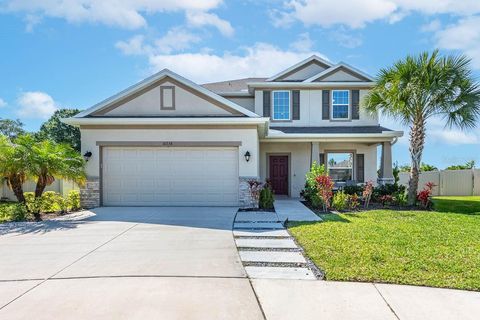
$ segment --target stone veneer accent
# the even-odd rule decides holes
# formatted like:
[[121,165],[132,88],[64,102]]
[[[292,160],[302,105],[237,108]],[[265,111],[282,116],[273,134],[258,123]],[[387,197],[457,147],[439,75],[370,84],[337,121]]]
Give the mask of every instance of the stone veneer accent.
[[260,178],[256,177],[239,177],[239,204],[241,208],[247,208],[251,206],[251,198],[249,190],[249,186],[248,181],[254,179],[258,180]]
[[80,198],[81,206],[86,209],[98,207],[100,206],[100,183],[98,178],[87,178],[87,181],[84,186],[80,188]]

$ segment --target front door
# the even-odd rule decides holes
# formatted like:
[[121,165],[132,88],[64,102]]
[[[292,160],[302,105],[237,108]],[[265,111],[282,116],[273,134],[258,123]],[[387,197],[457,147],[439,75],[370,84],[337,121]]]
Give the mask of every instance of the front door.
[[269,158],[269,174],[272,187],[276,195],[288,195],[288,183],[289,185],[288,178],[288,156],[283,156],[271,155]]

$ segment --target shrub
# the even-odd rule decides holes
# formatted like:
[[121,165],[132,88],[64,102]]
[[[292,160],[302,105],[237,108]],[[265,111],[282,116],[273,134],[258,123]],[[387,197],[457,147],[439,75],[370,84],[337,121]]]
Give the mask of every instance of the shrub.
[[314,207],[319,207],[323,204],[318,194],[317,182],[316,179],[318,176],[325,175],[325,165],[320,165],[315,161],[314,161],[309,171],[306,175],[306,180],[304,189],[301,192],[301,196],[307,201]]
[[353,194],[360,195],[361,195],[363,190],[363,187],[361,186],[354,185],[352,186],[347,186],[343,187],[343,190],[346,194],[351,195],[355,195]]
[[348,201],[349,195],[348,195],[343,191],[338,191],[340,192],[336,192],[333,196],[332,203],[332,207],[337,210],[340,211],[346,210],[348,207]]
[[327,175],[321,175],[316,178],[318,193],[318,195],[321,201],[323,207],[323,211],[327,211],[330,207],[330,202],[333,195],[333,189],[334,183],[332,179]]
[[357,194],[352,194],[354,195],[348,195],[348,208],[351,210],[356,210],[360,204],[359,197]]
[[67,213],[70,206],[70,204],[68,198],[62,197],[59,193],[56,200],[56,201],[59,208],[62,213]]
[[80,196],[80,192],[77,190],[71,190],[68,194],[68,203],[72,211],[73,210],[79,210],[81,207]]
[[417,198],[418,202],[419,200],[421,205],[424,209],[428,209],[432,206],[431,197],[433,188],[436,186],[433,182],[428,182],[427,184],[426,182],[424,189],[418,193]]
[[29,216],[28,211],[25,205],[20,203],[10,203],[12,204],[2,205],[0,208],[0,220],[3,221],[23,221],[30,217]]
[[48,213],[49,212],[55,212],[60,210],[59,200],[63,198],[62,197],[61,195],[53,191],[47,191],[42,194],[41,199],[40,211]]
[[402,206],[406,206],[408,203],[408,195],[406,192],[400,193],[402,192],[399,192],[394,195],[394,200],[397,205]]
[[260,192],[259,203],[259,207],[263,209],[270,209],[274,208],[274,193],[270,185],[267,182],[264,187]]
[[386,185],[381,185],[373,189],[373,194],[372,196],[374,200],[380,201],[381,197],[387,195],[392,196],[392,197],[398,194],[407,192],[406,191],[406,187],[402,185],[394,184],[384,184]]
[[379,200],[383,207],[384,206],[389,205],[393,203],[394,199],[393,196],[389,195],[384,195],[380,197]]
[[367,181],[364,186],[362,194],[363,199],[365,208],[368,208],[372,196],[373,190],[373,182],[371,181]]
[[25,204],[28,211],[28,212],[33,213],[37,213],[41,211],[42,203],[41,199],[39,199],[35,198],[35,196],[33,192],[24,192],[25,202],[26,200]]

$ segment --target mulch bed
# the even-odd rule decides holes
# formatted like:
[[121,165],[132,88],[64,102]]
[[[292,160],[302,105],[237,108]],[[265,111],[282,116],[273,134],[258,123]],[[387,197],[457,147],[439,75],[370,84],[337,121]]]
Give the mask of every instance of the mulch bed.
[[407,211],[412,210],[421,211],[426,209],[415,206],[402,206],[388,205],[384,206],[379,203],[370,203],[368,208],[364,208],[362,204],[355,210],[333,211],[331,210],[326,212],[319,208],[313,207],[310,202],[306,201],[301,201],[302,203],[316,214],[326,214],[349,213],[353,213],[367,211],[376,210],[380,210],[385,209],[399,211]]

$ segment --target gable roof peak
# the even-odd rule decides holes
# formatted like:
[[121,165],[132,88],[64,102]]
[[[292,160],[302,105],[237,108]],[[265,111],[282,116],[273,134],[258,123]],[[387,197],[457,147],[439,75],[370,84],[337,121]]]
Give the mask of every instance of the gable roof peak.
[[325,58],[325,59],[320,57],[320,56],[314,54],[309,57],[297,63],[267,79],[266,81],[274,81],[288,73],[292,71],[293,70],[299,69],[304,65],[309,63],[313,61],[315,61],[320,64],[324,65],[328,68],[327,69],[331,67],[333,64]]
[[341,61],[336,64],[318,73],[303,81],[303,82],[307,83],[309,82],[313,82],[319,78],[330,74],[334,72],[338,69],[344,68],[358,75],[363,78],[364,78],[365,81],[369,81],[374,82],[374,78],[370,75],[346,63],[342,61]]

